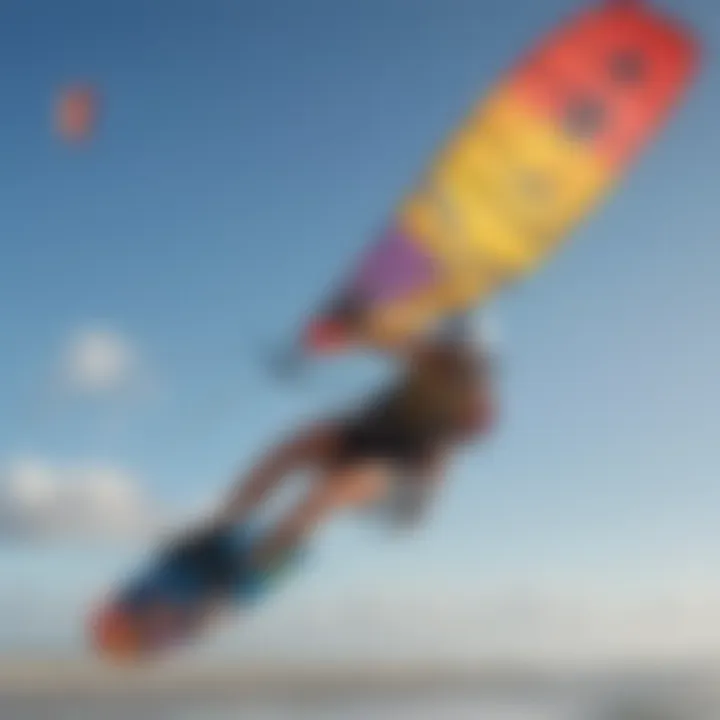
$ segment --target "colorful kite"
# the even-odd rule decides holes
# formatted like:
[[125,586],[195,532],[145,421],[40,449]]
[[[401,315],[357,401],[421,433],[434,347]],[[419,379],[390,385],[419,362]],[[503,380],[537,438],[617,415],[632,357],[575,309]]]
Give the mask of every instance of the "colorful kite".
[[502,81],[455,132],[417,188],[402,202],[389,226],[352,274],[305,330],[304,348],[311,353],[322,354],[358,346],[376,348],[391,347],[428,330],[444,318],[476,307],[502,288],[538,268],[615,184],[638,152],[650,140],[688,87],[697,63],[698,48],[694,37],[676,22],[640,2],[630,0],[589,9],[551,34]]

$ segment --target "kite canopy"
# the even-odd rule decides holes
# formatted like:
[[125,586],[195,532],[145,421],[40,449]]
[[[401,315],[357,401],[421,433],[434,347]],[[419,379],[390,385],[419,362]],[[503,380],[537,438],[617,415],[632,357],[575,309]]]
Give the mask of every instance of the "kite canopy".
[[83,141],[89,138],[93,131],[97,117],[97,93],[93,87],[86,85],[74,85],[63,89],[59,96],[55,110],[55,128],[59,135],[67,142],[75,143]]
[[321,312],[305,327],[304,349],[319,355],[358,346],[381,348],[402,344],[416,334],[424,333],[446,317],[479,306],[499,290],[534,270],[558,248],[570,232],[612,188],[641,149],[649,142],[689,85],[697,63],[698,48],[694,36],[672,19],[641,3],[624,1],[588,9],[550,34],[504,77],[448,141],[416,188],[402,201],[390,223]]

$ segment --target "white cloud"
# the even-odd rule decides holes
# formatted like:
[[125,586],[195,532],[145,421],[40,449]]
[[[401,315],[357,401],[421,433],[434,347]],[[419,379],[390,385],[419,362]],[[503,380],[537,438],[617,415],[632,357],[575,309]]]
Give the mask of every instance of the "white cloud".
[[154,528],[157,517],[150,503],[140,490],[138,481],[128,472],[110,465],[87,463],[68,465],[53,464],[37,458],[22,458],[8,464],[0,474],[0,535],[17,539],[31,539],[64,536],[114,537],[141,534]]
[[140,358],[138,350],[129,338],[112,329],[100,327],[88,327],[76,331],[68,340],[61,360],[60,375],[63,386],[73,392],[90,395],[108,394],[126,388],[134,382],[140,370]]

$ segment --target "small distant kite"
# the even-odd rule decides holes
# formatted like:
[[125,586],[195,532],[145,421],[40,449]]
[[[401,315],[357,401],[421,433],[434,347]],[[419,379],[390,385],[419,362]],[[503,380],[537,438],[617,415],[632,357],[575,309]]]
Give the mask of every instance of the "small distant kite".
[[62,89],[55,107],[54,122],[56,132],[66,141],[72,143],[78,143],[88,140],[94,131],[98,114],[98,98],[96,90],[90,85],[73,85]]

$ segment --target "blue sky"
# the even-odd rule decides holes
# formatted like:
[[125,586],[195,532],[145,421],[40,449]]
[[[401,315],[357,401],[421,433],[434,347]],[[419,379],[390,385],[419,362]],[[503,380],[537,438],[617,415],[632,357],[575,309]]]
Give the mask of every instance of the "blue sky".
[[[0,462],[28,456],[59,464],[92,461],[124,468],[164,504],[210,501],[261,448],[299,421],[363,393],[381,376],[375,363],[354,358],[315,369],[308,383],[289,389],[269,380],[260,360],[262,347],[287,338],[373,233],[455,123],[517,54],[581,3],[569,0],[505,3],[487,0],[229,1],[106,4],[39,0],[31,5],[8,2],[0,30],[2,117],[1,121],[0,304]],[[490,445],[465,452],[453,473],[446,495],[422,537],[393,544],[360,523],[338,523],[321,536],[315,570],[289,590],[284,611],[292,619],[295,596],[343,604],[352,588],[376,585],[418,596],[411,578],[425,577],[431,596],[458,581],[469,594],[490,588],[593,587],[619,593],[659,587],[704,587],[720,548],[715,509],[719,500],[720,306],[717,181],[719,157],[716,44],[720,39],[720,10],[712,0],[661,3],[701,30],[707,47],[703,73],[686,104],[615,194],[545,269],[493,307],[503,329],[502,426]],[[115,549],[65,547],[58,542],[0,548],[7,571],[0,580],[0,597],[52,596],[60,628],[70,628],[79,607],[129,559]],[[118,331],[136,351],[152,390],[104,403],[46,397],[60,354],[74,331],[97,325]],[[94,81],[102,93],[103,111],[96,138],[87,148],[65,147],[50,131],[50,113],[57,88],[76,79]]]

